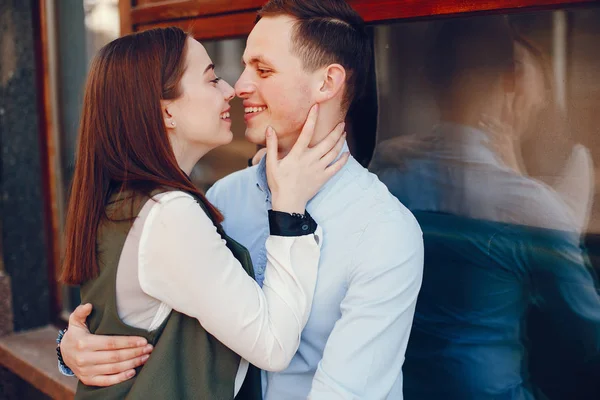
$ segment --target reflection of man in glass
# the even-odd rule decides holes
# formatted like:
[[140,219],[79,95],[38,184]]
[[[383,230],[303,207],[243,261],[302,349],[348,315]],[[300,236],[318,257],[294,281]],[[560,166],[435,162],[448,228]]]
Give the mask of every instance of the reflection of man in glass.
[[[507,100],[515,99],[515,48],[511,33],[502,17],[445,22],[437,36],[427,64],[428,77],[433,86],[443,121],[426,135],[393,139],[382,143],[377,150],[372,167],[395,195],[415,213],[423,229],[425,241],[425,274],[405,363],[405,399],[484,400],[545,398],[528,377],[527,340],[535,341],[536,337],[526,337],[526,318],[533,305],[551,318],[547,329],[559,332],[560,342],[554,343],[554,348],[567,351],[585,367],[584,360],[592,360],[597,355],[600,338],[600,299],[580,246],[580,224],[570,208],[550,187],[521,173],[514,165],[508,165],[498,136],[502,131],[489,129],[490,121],[506,121]],[[556,353],[547,353],[544,363],[557,364]]]

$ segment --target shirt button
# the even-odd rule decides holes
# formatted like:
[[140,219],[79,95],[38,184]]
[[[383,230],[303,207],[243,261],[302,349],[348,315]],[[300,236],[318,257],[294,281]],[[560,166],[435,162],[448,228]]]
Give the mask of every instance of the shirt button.
[[303,227],[301,227],[303,231],[307,231],[309,228],[309,226],[305,224],[303,225],[301,226]]

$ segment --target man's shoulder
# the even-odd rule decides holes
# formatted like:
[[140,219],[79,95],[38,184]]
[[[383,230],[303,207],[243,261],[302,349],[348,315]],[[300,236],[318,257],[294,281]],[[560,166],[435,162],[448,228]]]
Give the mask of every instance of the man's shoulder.
[[[571,231],[570,230],[578,230],[576,222],[568,205],[555,190],[543,182],[529,177],[514,176],[510,182],[504,184],[502,195],[496,198],[497,203],[496,207],[511,216],[510,222],[536,227]],[[518,207],[514,206],[518,203]]]
[[338,190],[331,200],[344,207],[336,207],[339,216],[345,219],[351,219],[355,225],[360,226],[364,231],[368,231],[379,237],[385,237],[391,235],[395,237],[399,235],[404,237],[408,236],[421,237],[421,231],[418,223],[411,211],[398,200],[379,179],[376,175],[357,163],[349,168],[343,181],[338,186]]
[[245,168],[232,173],[228,175],[217,181],[214,185],[214,187],[221,188],[225,188],[234,187],[242,185],[250,184],[254,185],[256,182],[256,178],[257,170],[258,166],[253,166],[251,167]]
[[419,223],[411,211],[398,201],[391,201],[383,206],[372,215],[365,229],[365,233],[378,236],[382,243],[396,243],[400,241],[413,243],[422,241],[422,231]]
[[256,176],[257,166],[253,166],[234,172],[215,182],[207,192],[207,198],[212,202],[222,202],[222,198],[226,193],[228,197],[239,191],[246,191],[250,187],[256,185]]
[[394,198],[378,200],[376,208],[369,211],[368,218],[364,222],[361,233],[353,245],[353,272],[371,274],[379,272],[386,273],[394,271],[416,277],[422,276],[423,267],[423,254],[424,250],[423,233],[419,223],[411,211]]
[[[377,175],[371,172],[366,168],[357,163],[348,172],[345,181],[345,188],[355,194],[349,197],[358,203],[359,207],[364,209],[367,214],[371,218],[381,214],[385,214],[389,216],[394,215],[399,218],[411,217],[412,215],[408,209],[391,193],[386,185],[381,181]],[[342,194],[347,195],[347,193]]]

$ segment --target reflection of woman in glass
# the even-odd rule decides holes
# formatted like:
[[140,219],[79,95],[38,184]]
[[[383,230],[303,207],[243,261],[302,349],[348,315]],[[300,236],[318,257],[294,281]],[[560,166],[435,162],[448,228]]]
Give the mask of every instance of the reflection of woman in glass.
[[68,214],[63,279],[71,284],[82,284],[82,303],[91,303],[94,308],[87,322],[91,331],[98,334],[140,336],[155,346],[151,357],[134,378],[110,387],[93,387],[80,382],[76,398],[189,398],[226,399],[244,391],[244,398],[260,398],[256,373],[248,375],[249,362],[264,370],[280,370],[286,367],[297,349],[301,332],[310,312],[320,250],[316,223],[305,212],[306,203],[345,162],[346,156],[331,165],[341,148],[343,134],[339,128],[314,148],[307,149],[317,112],[313,108],[301,137],[287,157],[277,161],[277,144],[274,132],[267,132],[267,173],[272,193],[273,210],[269,213],[271,235],[267,240],[268,260],[264,292],[255,281],[248,251],[223,233],[220,223],[222,216],[192,184],[188,176],[197,161],[211,149],[231,142],[229,102],[235,94],[230,86],[215,75],[214,67],[203,46],[178,28],[152,30],[119,38],[103,48],[95,59],[88,78],[81,122],[78,156]]
[[[568,208],[578,230],[583,233],[587,225],[593,192],[593,166],[590,151],[580,144],[571,145],[565,122],[564,113],[556,109],[552,87],[549,64],[542,52],[532,42],[520,35],[515,35],[514,50],[515,65],[514,76],[514,89],[505,94],[505,105],[499,118],[492,118],[483,114],[479,126],[492,135],[492,145],[503,162],[520,174],[533,175],[551,186]],[[525,161],[522,153],[525,142],[534,142],[535,149],[529,149]],[[556,146],[562,146],[561,153],[568,152],[568,158],[563,157],[557,153]],[[549,164],[548,159],[552,160],[551,166],[539,167],[534,164]]]

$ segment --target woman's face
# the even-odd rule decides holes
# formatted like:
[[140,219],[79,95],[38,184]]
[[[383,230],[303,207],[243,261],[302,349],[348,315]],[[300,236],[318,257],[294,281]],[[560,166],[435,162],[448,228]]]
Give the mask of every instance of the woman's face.
[[229,102],[234,96],[234,90],[228,83],[220,79],[215,75],[214,66],[204,47],[196,40],[187,38],[186,64],[185,71],[180,82],[181,96],[173,100],[163,101],[163,106],[165,122],[176,156],[191,152],[203,154],[219,146],[230,143],[233,137],[229,113],[230,107]]

